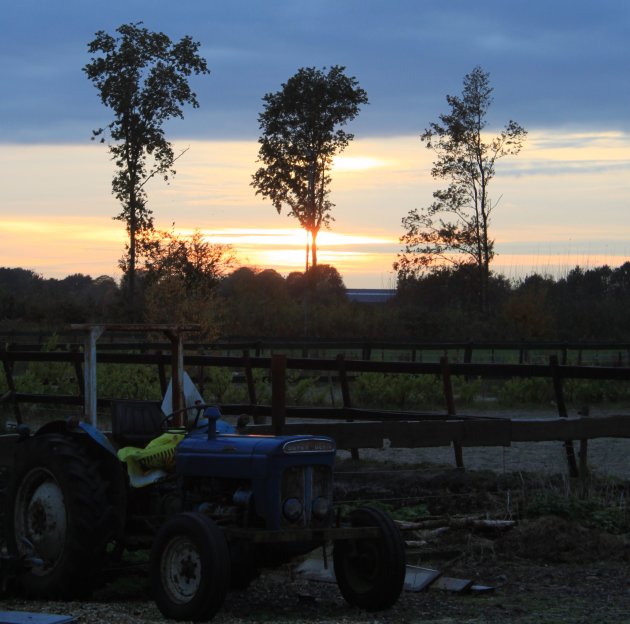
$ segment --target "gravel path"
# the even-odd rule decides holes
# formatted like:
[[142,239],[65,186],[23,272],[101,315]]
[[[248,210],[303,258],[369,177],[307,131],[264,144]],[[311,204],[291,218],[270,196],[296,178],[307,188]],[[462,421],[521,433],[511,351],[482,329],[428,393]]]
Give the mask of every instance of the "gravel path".
[[[525,472],[539,472],[547,474],[567,473],[567,463],[563,442],[540,442],[536,443],[520,442],[507,447],[471,447],[463,449],[464,467],[473,470],[490,470],[498,473]],[[624,479],[630,479],[630,439],[602,438],[588,441],[588,464],[594,474],[611,476]],[[411,464],[426,463],[455,466],[454,451],[448,447],[435,448],[403,449],[364,449],[360,451],[361,459]],[[351,453],[344,451],[338,451],[340,459],[348,458]],[[574,443],[576,457],[579,450],[579,443]]]
[[[564,474],[568,471],[564,442],[556,441],[548,442],[516,442],[508,447],[463,447],[464,467],[473,470],[489,470],[499,474],[515,472],[538,472],[546,474]],[[588,466],[593,473],[601,476],[606,475],[623,479],[630,479],[630,439],[616,438],[599,438],[588,441]],[[409,464],[428,463],[450,466],[455,466],[454,452],[451,447],[430,447],[414,449],[362,449],[359,456],[363,459]],[[557,418],[557,413],[550,411],[510,410],[500,412],[500,417],[519,418]],[[339,459],[347,459],[351,453],[344,451],[338,451]],[[605,411],[601,410],[590,414],[595,417],[610,415]],[[574,441],[575,456],[577,460],[580,444]],[[493,416],[492,412],[483,411],[478,414],[486,417]],[[467,415],[475,415],[475,412],[467,411]]]

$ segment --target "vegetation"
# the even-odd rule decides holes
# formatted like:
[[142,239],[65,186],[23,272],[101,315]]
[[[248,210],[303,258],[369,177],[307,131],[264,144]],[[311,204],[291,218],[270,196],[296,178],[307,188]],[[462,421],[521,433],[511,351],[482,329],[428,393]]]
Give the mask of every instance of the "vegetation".
[[[144,322],[200,322],[206,329],[207,339],[232,336],[249,337],[308,338],[422,342],[439,341],[607,341],[630,342],[630,331],[626,311],[630,306],[630,262],[614,269],[606,266],[585,270],[577,267],[558,280],[536,275],[514,282],[492,275],[488,287],[493,313],[481,315],[476,304],[474,280],[463,270],[446,270],[407,280],[392,299],[382,304],[365,304],[349,300],[342,278],[333,266],[323,265],[283,277],[272,269],[230,268],[232,259],[230,248],[195,247],[194,241],[166,238],[166,255],[139,273],[139,304]],[[0,329],[64,330],[70,323],[93,322],[119,322],[124,320],[124,279],[122,285],[106,275],[95,278],[77,273],[62,279],[45,279],[30,270],[0,268]],[[192,264],[178,256],[185,249],[201,256]]]
[[[253,176],[252,185],[260,195],[271,200],[279,214],[285,205],[289,208],[288,215],[295,217],[310,237],[312,266],[317,267],[317,235],[322,227],[327,227],[332,219],[330,212],[334,206],[329,198],[333,157],[347,147],[353,136],[340,128],[359,114],[360,105],[368,103],[366,92],[358,86],[357,80],[344,74],[345,67],[333,66],[327,72],[310,67],[301,69],[283,85],[281,91],[264,95],[264,111],[258,116],[262,134],[260,138],[259,161],[262,165]],[[309,248],[307,243],[306,270],[309,268]]]
[[137,24],[123,24],[116,31],[117,37],[100,30],[88,46],[89,53],[95,55],[83,69],[98,90],[102,103],[113,111],[114,119],[107,126],[93,131],[93,139],[108,132],[111,142],[109,151],[118,170],[112,181],[113,194],[122,206],[122,211],[114,218],[125,222],[129,238],[126,254],[120,263],[128,278],[130,310],[134,314],[136,269],[139,236],[153,229],[152,211],[147,207],[146,183],[156,175],[168,180],[175,173],[173,166],[177,158],[170,143],[165,137],[163,126],[166,121],[174,117],[183,118],[182,108],[186,103],[198,108],[197,98],[187,81],[192,74],[208,74],[206,61],[198,55],[199,44],[187,36],[174,44],[164,33],[153,33]]
[[433,193],[434,201],[429,207],[419,210],[414,208],[401,222],[406,233],[400,239],[404,246],[404,251],[394,265],[400,283],[430,269],[441,271],[444,266],[452,265],[471,274],[477,286],[477,295],[481,310],[487,313],[489,302],[490,263],[494,255],[494,242],[490,234],[491,214],[497,202],[492,202],[489,193],[489,185],[495,174],[495,162],[504,156],[519,154],[527,132],[515,121],[510,121],[498,136],[486,141],[484,134],[487,124],[486,116],[492,101],[489,74],[477,67],[464,77],[462,97],[447,96],[450,112],[442,115],[423,132],[422,139],[436,155],[431,174],[434,179],[447,181],[448,186]]

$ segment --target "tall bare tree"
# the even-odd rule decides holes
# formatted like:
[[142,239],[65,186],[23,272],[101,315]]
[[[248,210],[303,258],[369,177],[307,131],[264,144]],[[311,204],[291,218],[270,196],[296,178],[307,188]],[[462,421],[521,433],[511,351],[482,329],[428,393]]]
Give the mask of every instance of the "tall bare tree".
[[430,173],[434,179],[447,181],[447,187],[433,192],[434,202],[426,208],[413,210],[401,220],[405,233],[400,239],[405,248],[394,264],[400,282],[414,277],[431,268],[443,268],[445,263],[472,271],[477,275],[480,309],[487,311],[490,264],[494,256],[494,241],[490,235],[491,215],[496,203],[491,200],[488,187],[495,175],[495,162],[505,156],[518,154],[528,133],[517,123],[510,120],[497,137],[486,137],[487,114],[492,101],[492,89],[487,72],[478,66],[464,77],[462,96],[446,96],[450,112],[439,116],[439,122],[433,123],[422,133],[422,142],[437,155]]

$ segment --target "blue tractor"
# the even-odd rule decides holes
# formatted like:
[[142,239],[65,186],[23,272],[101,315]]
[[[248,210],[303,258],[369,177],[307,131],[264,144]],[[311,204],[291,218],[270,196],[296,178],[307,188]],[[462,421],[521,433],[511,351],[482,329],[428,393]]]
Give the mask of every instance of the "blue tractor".
[[[21,592],[34,598],[73,599],[85,596],[122,561],[125,551],[150,550],[148,573],[153,597],[164,616],[178,620],[208,621],[220,608],[230,588],[245,588],[264,568],[280,565],[315,549],[333,545],[332,563],[339,588],[347,602],[369,611],[387,609],[398,600],[405,578],[405,550],[400,532],[389,516],[376,508],[360,507],[343,516],[333,504],[334,441],[328,437],[255,435],[227,430],[216,407],[198,407],[179,423],[177,417],[162,418],[157,405],[144,402],[121,402],[114,407],[111,433],[104,434],[92,424],[70,420],[48,423],[33,434],[24,426],[0,437],[0,538],[3,544],[0,572],[6,582],[13,579]],[[177,437],[176,445],[158,447],[149,462],[161,459],[136,484],[128,465],[119,460],[120,448],[139,447],[163,434]]]

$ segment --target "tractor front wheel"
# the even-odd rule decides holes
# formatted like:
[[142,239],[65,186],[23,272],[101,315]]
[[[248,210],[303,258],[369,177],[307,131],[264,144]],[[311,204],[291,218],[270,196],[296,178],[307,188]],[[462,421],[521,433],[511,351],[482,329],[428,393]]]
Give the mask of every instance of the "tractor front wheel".
[[211,519],[201,513],[193,512],[185,512],[177,515],[166,521],[158,533],[151,552],[150,571],[151,588],[155,602],[164,616],[171,619],[182,620],[204,621],[212,618],[222,605],[229,588],[230,576],[230,557],[227,542],[223,533]]
[[337,541],[334,545],[333,554],[334,571],[340,591],[348,603],[368,611],[376,611],[389,608],[398,600],[404,584],[406,567],[404,542],[398,528],[390,517],[379,509],[368,507],[361,507],[353,511],[350,515],[352,527],[377,527],[381,530],[379,537]]

